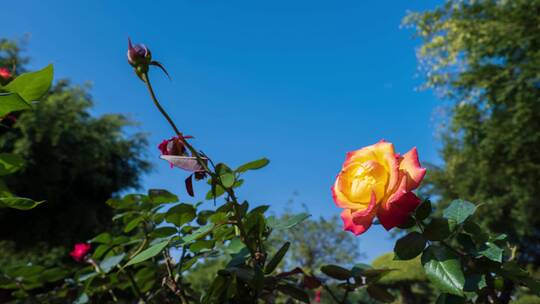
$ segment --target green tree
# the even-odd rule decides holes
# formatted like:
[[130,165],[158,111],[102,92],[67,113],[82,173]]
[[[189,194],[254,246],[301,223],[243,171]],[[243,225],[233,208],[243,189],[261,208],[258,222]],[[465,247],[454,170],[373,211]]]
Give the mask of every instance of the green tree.
[[411,260],[404,261],[400,260],[394,260],[394,253],[386,253],[374,259],[371,265],[376,268],[383,268],[392,269],[392,271],[382,277],[378,282],[380,284],[395,290],[400,293],[400,303],[408,304],[415,303],[425,303],[434,301],[433,291],[430,288],[423,268],[419,256]]
[[[140,176],[149,170],[149,163],[143,158],[146,145],[145,135],[139,134],[127,135],[125,128],[134,124],[124,116],[115,114],[92,117],[89,112],[92,105],[92,99],[87,88],[71,85],[68,80],[58,82],[42,100],[35,104],[34,110],[20,113],[12,119],[3,119],[0,140],[0,150],[22,156],[25,160],[25,167],[16,173],[6,178],[7,186],[12,192],[22,196],[47,201],[36,209],[28,211],[5,209],[0,210],[0,240],[16,242],[17,250],[32,248],[37,244],[69,246],[78,241],[83,241],[110,225],[112,211],[104,202],[113,195],[125,189],[138,187]],[[12,62],[18,71],[24,70],[25,59],[20,57],[18,44],[8,40],[0,40],[0,63],[5,64]]]
[[4,38],[0,38],[0,67],[4,67],[18,74],[22,73],[27,70],[23,67],[29,62],[29,58],[25,57],[21,55],[21,45],[24,45],[24,41],[20,42]]
[[540,0],[471,0],[463,1],[453,0],[434,10],[411,14],[405,19],[405,23],[413,26],[423,43],[418,52],[421,66],[426,73],[426,86],[435,89],[442,97],[450,100],[448,120],[442,127],[442,144],[441,155],[444,162],[443,166],[431,166],[428,175],[426,192],[439,200],[438,206],[442,209],[452,200],[459,197],[484,204],[478,210],[478,219],[483,226],[493,231],[508,233],[520,246],[520,261],[540,265],[540,219],[537,215],[540,211],[540,32]]
[[[342,222],[336,215],[328,219],[321,217],[317,219],[310,218],[298,224],[295,229],[281,230],[274,231],[271,240],[275,248],[279,248],[284,242],[289,241],[291,245],[282,265],[283,269],[286,270],[294,265],[313,271],[317,272],[322,265],[327,264],[352,265],[363,257],[359,245],[358,239],[351,234],[341,228]],[[278,218],[278,222],[285,222],[294,215],[288,212],[286,212]]]

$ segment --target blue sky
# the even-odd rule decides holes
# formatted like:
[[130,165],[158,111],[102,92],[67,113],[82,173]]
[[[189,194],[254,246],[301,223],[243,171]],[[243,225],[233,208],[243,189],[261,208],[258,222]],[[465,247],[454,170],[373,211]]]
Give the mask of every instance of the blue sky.
[[[141,123],[134,131],[148,132],[150,140],[148,156],[155,164],[155,170],[144,178],[144,188],[166,188],[189,200],[183,188],[184,173],[159,160],[156,146],[162,139],[173,135],[169,127],[152,105],[141,82],[136,78],[125,58],[128,35],[136,42],[144,42],[151,50],[155,58],[166,66],[173,80],[169,81],[156,70],[152,75],[159,98],[183,131],[196,137],[194,144],[216,160],[234,166],[264,156],[272,161],[266,169],[249,174],[240,194],[254,205],[269,204],[277,214],[290,205],[288,201],[294,197],[293,210],[299,210],[303,202],[315,217],[337,215],[340,211],[333,203],[329,189],[347,152],[385,139],[394,143],[398,152],[404,152],[417,145],[422,162],[437,162],[437,108],[443,104],[430,91],[420,92],[416,89],[423,81],[418,75],[415,48],[420,43],[412,38],[412,31],[400,28],[400,22],[408,10],[418,11],[435,8],[441,1],[143,1],[117,1],[19,0],[4,2],[3,36],[18,39],[29,33],[28,55],[32,57],[31,68],[38,68],[52,62],[55,66],[57,79],[70,78],[76,85],[91,81],[95,115],[112,112],[122,113]],[[368,260],[393,248],[388,234],[377,226],[360,237],[360,245]],[[202,185],[196,189],[199,195],[206,193]]]

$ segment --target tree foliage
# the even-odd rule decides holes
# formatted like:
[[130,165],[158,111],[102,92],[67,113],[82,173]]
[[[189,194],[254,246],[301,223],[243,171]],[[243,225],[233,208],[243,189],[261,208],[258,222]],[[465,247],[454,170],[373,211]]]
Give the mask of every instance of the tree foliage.
[[[103,202],[119,191],[139,186],[139,177],[149,169],[149,163],[144,160],[145,137],[141,134],[128,135],[124,128],[134,123],[122,115],[112,114],[94,118],[90,113],[92,99],[87,88],[71,85],[68,80],[58,82],[39,102],[33,104],[33,111],[17,113],[9,119],[3,119],[0,140],[0,150],[18,155],[25,160],[24,166],[17,172],[6,177],[6,183],[11,192],[21,196],[47,201],[36,209],[24,212],[12,209],[0,209],[0,240],[15,240],[18,248],[31,247],[40,242],[51,245],[62,245],[69,246],[74,242],[86,239],[110,225],[112,212]],[[0,46],[4,52],[0,53],[0,62],[9,62],[20,59],[19,50],[16,43],[2,39]],[[22,69],[22,64],[14,64]]]
[[[313,270],[318,270],[323,264],[332,264],[351,265],[363,256],[359,249],[359,241],[351,234],[338,228],[341,224],[341,220],[336,216],[326,219],[322,217],[316,219],[310,218],[298,224],[295,229],[281,230],[277,230],[272,237],[272,242],[279,243],[286,241],[290,242],[291,246],[283,266],[290,267],[294,265]],[[279,222],[285,222],[294,215],[286,211],[284,214],[279,217]]]
[[417,36],[424,42],[418,52],[421,66],[426,73],[426,86],[434,89],[444,97],[452,101],[447,122],[443,124],[441,155],[445,165],[431,167],[428,171],[428,192],[440,200],[438,206],[442,209],[453,199],[459,197],[484,204],[478,210],[480,224],[494,232],[507,232],[512,239],[520,244],[521,261],[540,265],[540,219],[537,215],[540,211],[540,29],[540,0],[495,0],[461,1],[454,0],[434,10],[409,15],[404,22],[415,27]]

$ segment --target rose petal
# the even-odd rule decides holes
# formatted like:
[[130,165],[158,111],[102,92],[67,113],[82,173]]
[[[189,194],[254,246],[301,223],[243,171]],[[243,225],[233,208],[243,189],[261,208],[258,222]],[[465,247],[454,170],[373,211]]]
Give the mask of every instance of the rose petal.
[[[378,210],[377,215],[380,222],[385,229],[389,230],[406,222],[408,216],[414,211],[421,201],[413,192],[407,192],[401,189],[400,189],[395,194],[391,196],[388,202],[382,204]],[[401,188],[405,187],[406,179],[399,187]]]
[[[196,157],[179,156],[169,155],[161,155],[160,158],[165,160],[169,162],[174,165],[174,166],[185,170],[191,172],[195,172],[204,171],[203,167],[199,164]],[[203,158],[201,159],[205,160],[207,159]]]
[[385,158],[389,168],[388,172],[389,176],[388,182],[386,190],[386,193],[394,193],[394,192],[398,185],[400,181],[400,171],[399,173],[400,167],[399,168],[400,163],[399,160],[400,158],[398,154],[389,154],[389,153],[385,155]]
[[407,177],[407,181],[406,190],[409,191],[416,189],[420,184],[424,177],[426,173],[426,169],[421,167],[419,162],[418,155],[416,147],[414,147],[404,155],[401,161],[400,165],[400,169],[406,173]]
[[343,208],[354,208],[358,206],[356,205],[350,201],[348,199],[339,189],[339,181],[340,175],[338,175],[334,184],[331,188],[332,196],[335,203],[338,207]]
[[371,200],[367,208],[366,209],[353,211],[350,209],[344,209],[341,215],[344,225],[344,230],[350,231],[356,235],[359,235],[365,232],[372,224],[373,219],[376,214],[377,207],[376,201],[376,197],[374,193],[372,193]]
[[368,146],[352,152],[348,152],[345,162],[343,165],[344,168],[353,162],[363,162],[369,160],[376,160],[384,165],[386,162],[386,154],[395,155],[395,152],[393,144],[382,140],[381,141],[373,145]]

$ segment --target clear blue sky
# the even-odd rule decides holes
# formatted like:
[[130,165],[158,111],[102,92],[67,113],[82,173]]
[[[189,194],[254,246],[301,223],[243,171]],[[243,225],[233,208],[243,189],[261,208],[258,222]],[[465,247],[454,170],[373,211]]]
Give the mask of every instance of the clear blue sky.
[[[155,58],[165,64],[173,79],[172,83],[156,71],[153,76],[159,97],[184,132],[197,137],[195,144],[214,159],[234,166],[264,156],[272,160],[270,166],[248,176],[240,195],[254,204],[270,204],[274,212],[282,212],[295,191],[296,211],[303,202],[315,217],[337,215],[340,211],[333,203],[329,189],[347,152],[385,139],[394,143],[398,151],[403,152],[417,145],[422,161],[437,162],[436,109],[441,104],[431,92],[417,92],[422,79],[417,77],[415,49],[419,42],[412,39],[410,30],[400,29],[400,22],[408,10],[424,10],[434,8],[440,1],[124,1],[17,0],[3,2],[2,35],[14,39],[30,33],[27,55],[33,57],[30,68],[38,68],[50,63],[55,64],[56,78],[69,78],[79,85],[89,81],[93,84],[92,93],[96,101],[94,114],[121,112],[140,122],[136,130],[150,133],[150,147],[148,156],[155,164],[155,171],[144,178],[144,188],[166,188],[188,199],[183,188],[184,172],[171,170],[167,163],[158,160],[157,143],[173,133],[151,104],[143,85],[135,76],[125,60],[127,37],[148,44]],[[392,248],[389,235],[378,226],[360,237],[360,246],[370,259]],[[197,192],[201,196],[206,191],[199,187]]]

